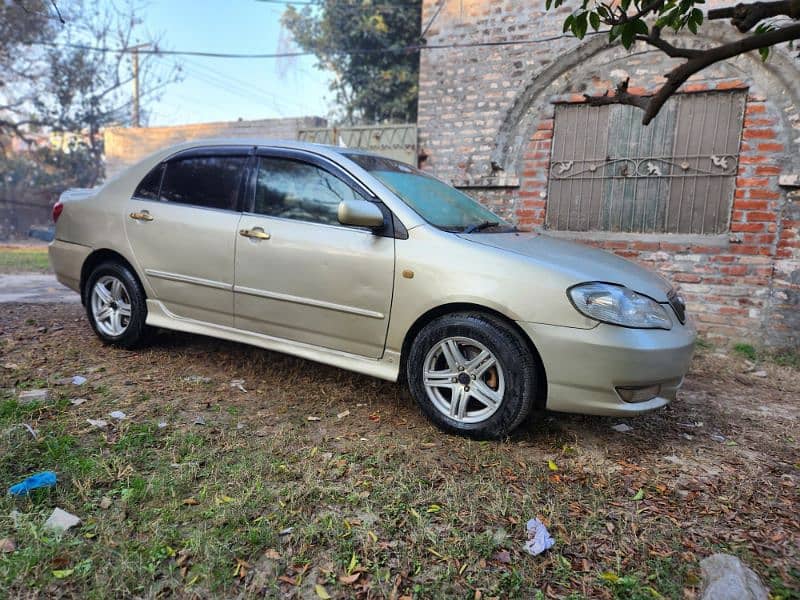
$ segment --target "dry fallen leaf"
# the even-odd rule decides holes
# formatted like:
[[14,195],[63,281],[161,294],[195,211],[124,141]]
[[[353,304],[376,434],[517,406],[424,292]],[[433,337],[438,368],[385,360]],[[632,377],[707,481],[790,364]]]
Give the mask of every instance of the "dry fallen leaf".
[[265,556],[268,558],[275,560],[281,559],[281,555],[277,550],[273,549],[269,549],[265,551]]
[[320,584],[315,584],[315,591],[318,597],[323,600],[330,600],[331,597],[325,588],[325,587]]
[[183,500],[182,504],[188,506],[194,506],[199,505],[199,501],[192,497]]
[[16,545],[13,539],[9,538],[2,538],[0,541],[0,553],[11,553],[15,551]]
[[339,582],[345,585],[351,585],[356,582],[359,578],[361,574],[360,572],[356,572],[351,575],[344,575],[339,577]]

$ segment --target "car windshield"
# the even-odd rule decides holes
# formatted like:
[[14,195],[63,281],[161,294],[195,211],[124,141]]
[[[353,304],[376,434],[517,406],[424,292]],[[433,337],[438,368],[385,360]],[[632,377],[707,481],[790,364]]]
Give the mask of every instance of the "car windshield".
[[429,223],[443,230],[466,233],[503,232],[514,230],[513,226],[496,215],[465,194],[437,179],[419,170],[398,161],[378,156],[353,153],[345,155],[378,179]]

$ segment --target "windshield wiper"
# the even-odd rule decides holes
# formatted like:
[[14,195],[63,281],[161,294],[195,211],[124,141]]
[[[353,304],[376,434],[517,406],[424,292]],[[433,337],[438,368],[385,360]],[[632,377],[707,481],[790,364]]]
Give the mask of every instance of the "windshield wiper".
[[484,221],[479,223],[471,225],[463,229],[462,232],[463,234],[467,234],[481,231],[485,229],[499,225],[499,222],[495,221]]

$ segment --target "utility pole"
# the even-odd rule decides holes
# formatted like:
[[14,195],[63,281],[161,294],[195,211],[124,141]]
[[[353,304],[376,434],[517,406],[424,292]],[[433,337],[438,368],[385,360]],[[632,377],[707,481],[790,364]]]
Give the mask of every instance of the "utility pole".
[[139,77],[139,50],[149,48],[151,44],[141,44],[130,48],[132,55],[133,95],[132,114],[132,127],[140,127],[140,100]]

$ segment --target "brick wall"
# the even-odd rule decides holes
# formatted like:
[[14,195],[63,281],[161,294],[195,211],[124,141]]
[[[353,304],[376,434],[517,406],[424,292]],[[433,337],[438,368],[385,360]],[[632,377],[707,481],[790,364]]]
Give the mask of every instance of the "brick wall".
[[[420,84],[420,147],[426,158],[422,167],[455,184],[525,229],[543,230],[545,222],[555,103],[583,101],[583,93],[600,94],[628,76],[634,92],[646,93],[656,88],[674,62],[639,46],[630,54],[597,36],[582,43],[559,34],[564,13],[544,14],[542,2],[512,1],[484,2],[448,1],[426,37],[429,45],[543,39],[542,43],[473,48],[431,49],[422,53]],[[800,192],[785,184],[800,171],[800,63],[792,55],[778,53],[764,66],[757,57],[745,57],[717,66],[690,80],[680,92],[741,89],[747,91],[739,164],[730,219],[730,230],[726,235],[634,234],[603,232],[551,232],[609,250],[660,271],[681,289],[701,328],[708,336],[757,342],[776,347],[800,346]],[[431,18],[436,0],[425,0],[423,24]]]
[[302,117],[243,121],[218,122],[164,127],[132,128],[109,128],[104,131],[104,146],[106,166],[106,177],[110,177],[152,153],[166,146],[194,139],[218,137],[231,138],[242,138],[263,137],[275,139],[297,139],[299,129],[326,126],[326,121],[318,117]]

